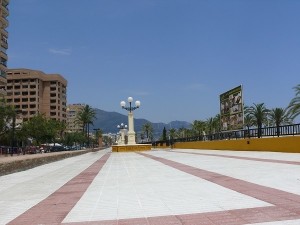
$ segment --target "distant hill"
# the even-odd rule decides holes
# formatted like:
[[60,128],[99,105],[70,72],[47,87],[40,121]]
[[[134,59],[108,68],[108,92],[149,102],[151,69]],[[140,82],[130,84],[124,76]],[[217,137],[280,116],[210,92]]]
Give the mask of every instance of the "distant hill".
[[[117,127],[117,125],[122,124],[120,123],[128,124],[128,116],[115,112],[109,112],[99,109],[95,108],[96,116],[97,119],[95,120],[93,125],[90,128],[91,130],[95,128],[100,128],[103,132],[104,133],[116,133],[119,131]],[[186,128],[190,128],[191,124],[185,121],[173,121],[169,123],[165,124],[166,123],[153,123],[145,119],[134,119],[134,124],[135,132],[139,133],[142,129],[142,126],[147,123],[151,123],[154,130],[154,136],[157,137],[161,135],[164,127],[166,127],[167,130],[173,128],[178,129],[183,127]]]

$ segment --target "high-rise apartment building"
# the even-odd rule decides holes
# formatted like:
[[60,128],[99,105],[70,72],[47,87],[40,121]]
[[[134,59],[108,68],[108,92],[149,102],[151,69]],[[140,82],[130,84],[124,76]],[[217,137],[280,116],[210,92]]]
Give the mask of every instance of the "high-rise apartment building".
[[8,40],[8,33],[6,29],[8,26],[8,20],[6,19],[9,14],[8,6],[9,2],[9,0],[0,0],[0,27],[1,37],[0,58],[0,98],[2,99],[6,94],[5,88],[6,84],[6,79],[7,61],[8,57],[6,52],[8,47],[7,38]]
[[6,100],[9,105],[13,105],[16,110],[21,110],[23,119],[25,121],[38,114],[38,113],[43,114],[48,118],[66,122],[66,100],[67,82],[61,75],[57,74],[46,74],[40,71],[25,69],[7,69],[7,85],[6,89],[7,93]]
[[67,110],[66,117],[67,115],[66,131],[71,133],[78,132],[82,131],[82,125],[77,119],[77,115],[85,106],[85,104],[70,104],[67,106]]

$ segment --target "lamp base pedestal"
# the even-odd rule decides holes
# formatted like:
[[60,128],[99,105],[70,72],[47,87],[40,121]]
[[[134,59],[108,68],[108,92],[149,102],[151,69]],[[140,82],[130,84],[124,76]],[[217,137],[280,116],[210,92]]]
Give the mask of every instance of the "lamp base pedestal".
[[131,145],[130,144],[126,145],[113,145],[112,148],[112,152],[130,152],[143,151],[147,151],[151,150],[152,146],[151,144],[135,144]]

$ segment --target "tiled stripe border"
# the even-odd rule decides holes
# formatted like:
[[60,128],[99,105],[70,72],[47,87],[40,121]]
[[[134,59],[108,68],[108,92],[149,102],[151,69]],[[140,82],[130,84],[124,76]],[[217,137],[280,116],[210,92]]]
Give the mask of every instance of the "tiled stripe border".
[[7,224],[10,225],[31,225],[38,224],[42,225],[47,224],[60,224],[66,216],[79,200],[92,182],[104,165],[110,156],[110,153],[107,153],[89,167],[68,182],[48,197],[13,220]]
[[[245,195],[267,202],[274,205],[274,207],[268,207],[248,209],[230,210],[222,212],[210,213],[200,213],[192,216],[199,216],[199,220],[203,216],[208,217],[213,219],[211,224],[233,225],[248,224],[262,222],[268,222],[293,219],[300,219],[300,196],[298,195],[252,183],[220,174],[204,170],[166,159],[143,153],[137,153],[162,163],[166,165],[184,172],[206,180],[224,187],[238,192]],[[194,224],[187,221],[182,221],[183,215],[178,215],[182,222],[182,224]],[[226,218],[231,222],[227,222],[221,218],[220,214],[227,214]]]
[[239,159],[253,161],[268,162],[272,163],[289,164],[296,165],[300,165],[300,162],[298,161],[279,160],[273,159],[266,159],[250,157],[234,156],[219,154],[204,153],[194,152],[186,152],[178,150],[172,150],[171,152],[177,153],[190,154],[199,155],[208,156],[221,157],[226,158]]
[[[86,224],[91,225],[147,225],[226,225],[237,225],[287,220],[300,219],[300,196],[275,189],[266,187],[219,174],[207,171],[169,160],[143,153],[137,153],[139,154],[162,163],[173,168],[209,181],[238,192],[273,204],[274,206],[243,209],[229,210],[218,212],[201,213],[180,215],[175,215],[154,217],[103,221],[98,221],[67,223],[63,225],[82,225]],[[92,165],[87,169],[71,180],[46,199],[41,202],[24,213],[8,224],[13,224],[32,225],[37,224],[50,225],[61,224],[63,220],[81,197],[108,159],[111,154],[106,154],[99,160]]]

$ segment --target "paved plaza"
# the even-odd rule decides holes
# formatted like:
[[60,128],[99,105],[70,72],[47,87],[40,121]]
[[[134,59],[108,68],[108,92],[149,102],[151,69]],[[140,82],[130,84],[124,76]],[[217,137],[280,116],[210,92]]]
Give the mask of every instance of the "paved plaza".
[[113,153],[109,149],[93,152],[51,163],[28,170],[0,177],[0,224],[35,225],[47,224],[82,225],[86,224],[121,225],[142,225],[146,224],[169,225],[238,225],[245,224],[268,225],[300,225],[300,154],[265,152],[252,152],[180,149],[173,150],[167,149],[157,149],[145,152]]

